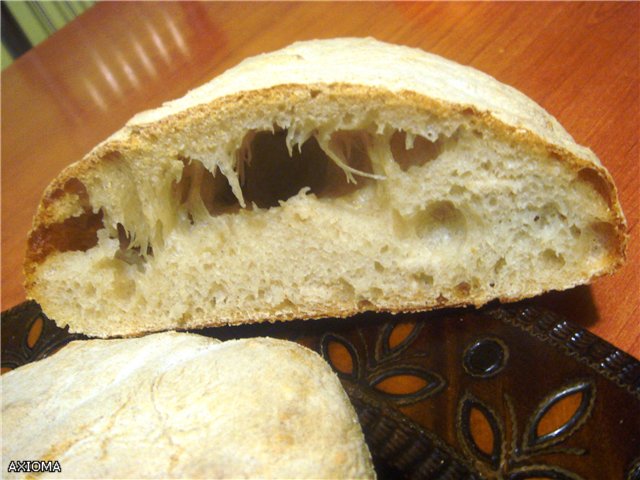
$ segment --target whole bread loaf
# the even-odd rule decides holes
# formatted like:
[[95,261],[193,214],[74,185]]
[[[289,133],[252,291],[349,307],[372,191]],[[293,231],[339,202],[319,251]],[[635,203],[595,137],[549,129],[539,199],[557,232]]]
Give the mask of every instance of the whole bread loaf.
[[135,116],[128,124],[64,171],[47,187],[34,220],[25,263],[26,291],[55,320],[73,331],[101,337],[212,325],[349,315],[368,310],[397,312],[463,305],[481,305],[494,299],[512,301],[554,289],[566,289],[614,271],[625,261],[626,225],[610,175],[592,151],[577,144],[552,116],[523,94],[478,71],[416,49],[386,44],[372,39],[337,39],[296,43],[279,51],[251,58],[180,99]]
[[24,478],[24,473],[14,475],[9,467],[11,461],[37,460],[59,462],[61,472],[51,473],[47,478],[191,478],[375,478],[372,463],[357,417],[337,377],[317,354],[293,342],[264,338],[222,342],[199,335],[169,332],[132,339],[75,341],[49,358],[19,368],[2,376],[2,458],[3,478]]

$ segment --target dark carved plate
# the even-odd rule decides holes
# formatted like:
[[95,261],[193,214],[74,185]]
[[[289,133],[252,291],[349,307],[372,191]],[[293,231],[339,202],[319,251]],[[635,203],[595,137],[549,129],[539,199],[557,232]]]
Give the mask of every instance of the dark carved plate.
[[[347,320],[327,320],[205,329],[196,332],[221,339],[255,336],[273,336],[297,341],[321,353],[337,373],[357,410],[381,478],[465,479],[469,478],[532,479],[640,479],[640,362],[590,333],[548,311],[528,306],[515,306],[402,315],[366,314]],[[2,313],[2,372],[52,354],[73,339],[84,338],[59,328],[42,313],[37,303],[28,302]]]

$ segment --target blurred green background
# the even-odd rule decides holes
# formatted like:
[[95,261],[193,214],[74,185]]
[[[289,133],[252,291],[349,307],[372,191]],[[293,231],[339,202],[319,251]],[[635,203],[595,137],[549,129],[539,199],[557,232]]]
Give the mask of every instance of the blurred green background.
[[1,16],[2,23],[1,27],[2,45],[1,57],[3,69],[10,65],[14,60],[34,46],[40,43],[96,3],[95,1],[74,0],[66,1],[4,1],[0,2],[2,7]]

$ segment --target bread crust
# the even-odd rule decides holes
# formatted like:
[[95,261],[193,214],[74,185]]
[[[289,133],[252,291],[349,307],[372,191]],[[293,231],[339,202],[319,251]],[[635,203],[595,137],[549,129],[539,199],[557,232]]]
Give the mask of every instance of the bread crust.
[[[336,375],[317,353],[292,342],[268,338],[241,339],[224,342],[194,334],[167,332],[138,339],[74,341],[53,356],[16,369],[3,376],[3,467],[6,472],[8,461],[22,458],[59,461],[65,478],[375,478],[372,462],[355,412]],[[66,377],[51,375],[51,371],[65,371]],[[25,475],[9,474],[8,478],[19,478]],[[52,473],[48,478],[56,478],[60,473]]]
[[[334,99],[347,99],[352,102],[374,102],[433,113],[442,118],[464,118],[480,128],[490,130],[505,142],[521,145],[531,151],[557,160],[576,173],[586,169],[594,176],[597,189],[607,203],[614,234],[613,246],[603,268],[592,277],[609,274],[624,264],[628,239],[626,223],[611,176],[592,151],[577,144],[552,116],[519,92],[478,71],[418,50],[390,45],[370,39],[338,39],[297,43],[280,51],[249,59],[180,99],[133,117],[125,127],[97,146],[82,159],[66,168],[45,191],[33,221],[24,266],[26,295],[39,301],[46,312],[46,301],[37,294],[38,268],[50,255],[57,255],[40,233],[66,219],[70,207],[63,201],[66,184],[75,179],[81,180],[117,158],[190,127],[206,118],[212,118],[214,123],[223,125],[226,118],[248,109],[260,110],[264,106],[277,104],[298,105],[321,94]],[[246,319],[240,311],[237,317],[224,320],[229,324],[332,316],[345,317],[371,308],[344,308],[337,303],[325,305],[322,309],[297,309],[293,312]],[[487,300],[471,296],[464,301],[415,305],[395,304],[383,310],[391,312],[426,310],[443,306],[482,305]],[[190,326],[209,326],[217,323],[204,321]],[[502,301],[515,301],[521,297],[503,297]],[[90,212],[92,207],[85,205],[83,212]],[[527,292],[527,296],[543,292]],[[343,66],[349,58],[349,68]]]

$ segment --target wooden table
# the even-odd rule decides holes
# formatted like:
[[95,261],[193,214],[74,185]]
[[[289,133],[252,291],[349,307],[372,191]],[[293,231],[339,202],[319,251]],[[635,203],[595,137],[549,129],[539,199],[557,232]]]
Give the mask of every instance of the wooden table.
[[631,237],[627,263],[615,276],[598,280],[593,286],[543,296],[538,300],[628,352],[640,358],[640,256],[638,148],[639,117],[639,33],[640,3],[530,3],[526,4],[460,3],[415,4],[411,3],[246,3],[100,3],[2,72],[2,310],[24,301],[21,269],[27,232],[41,192],[58,171],[122,126],[131,115],[181,95],[250,55],[279,48],[295,40],[341,36],[373,36],[379,39],[419,47],[482,70],[526,93],[557,117],[578,142],[591,147],[614,176],[628,221]]

